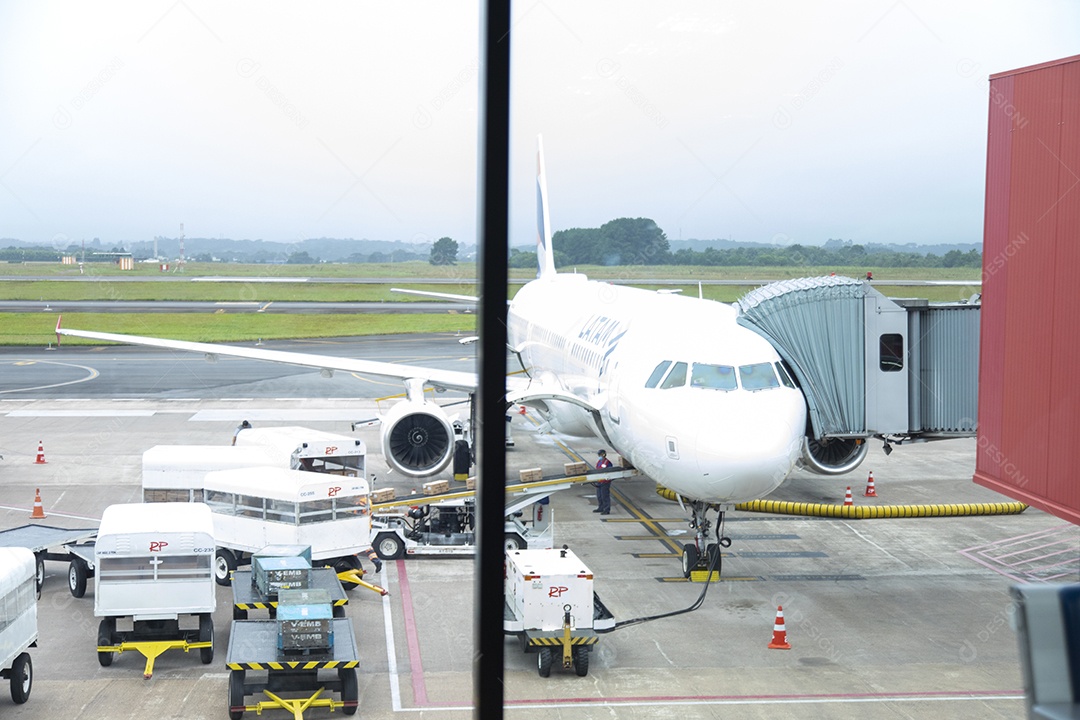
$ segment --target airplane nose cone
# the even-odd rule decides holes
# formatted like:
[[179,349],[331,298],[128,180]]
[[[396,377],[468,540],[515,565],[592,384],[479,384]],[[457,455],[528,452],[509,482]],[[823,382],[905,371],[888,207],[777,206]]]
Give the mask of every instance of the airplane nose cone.
[[703,422],[698,432],[696,445],[698,464],[704,486],[712,502],[737,503],[762,497],[778,487],[790,472],[798,457],[805,419],[802,405],[783,401],[789,399],[779,396],[766,399],[759,394],[750,396],[756,401],[746,412],[732,413]]

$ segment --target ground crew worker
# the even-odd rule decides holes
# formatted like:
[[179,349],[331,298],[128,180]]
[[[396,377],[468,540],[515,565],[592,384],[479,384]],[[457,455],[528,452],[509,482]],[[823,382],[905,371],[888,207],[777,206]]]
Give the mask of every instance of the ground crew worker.
[[[599,479],[596,483],[597,508],[592,512],[604,515],[610,514],[610,479]],[[596,470],[605,470],[612,467],[612,463],[607,457],[606,450],[602,449],[598,451],[598,460],[596,464]]]
[[251,429],[252,426],[249,421],[243,420],[241,424],[237,426],[236,430],[234,432],[234,436],[232,441],[232,445],[235,446],[237,437],[241,431],[247,429]]

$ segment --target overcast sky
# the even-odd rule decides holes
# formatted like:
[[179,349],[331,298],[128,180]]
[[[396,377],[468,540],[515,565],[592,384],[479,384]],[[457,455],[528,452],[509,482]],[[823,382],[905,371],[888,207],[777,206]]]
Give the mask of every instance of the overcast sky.
[[[546,0],[514,3],[512,118],[512,244],[534,240],[534,157],[537,133],[544,135],[553,228],[596,227],[616,217],[652,217],[672,240],[722,238],[785,244],[843,238],[863,242],[981,242],[989,74],[1080,53],[1080,2],[931,2],[927,0],[839,0],[832,2],[591,2]],[[170,236],[223,237],[289,241],[312,237],[346,237],[430,242],[442,236],[475,243],[479,16],[476,2],[211,2],[180,0],[98,3],[27,0],[0,3],[0,237],[62,245],[96,237],[108,244]]]

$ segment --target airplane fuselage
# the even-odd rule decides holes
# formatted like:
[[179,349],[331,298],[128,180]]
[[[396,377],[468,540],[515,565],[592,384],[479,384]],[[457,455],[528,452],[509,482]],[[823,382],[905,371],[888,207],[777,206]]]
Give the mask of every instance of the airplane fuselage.
[[599,437],[657,482],[690,499],[711,503],[735,503],[762,497],[780,485],[798,460],[805,428],[805,401],[781,367],[779,355],[765,339],[737,324],[735,309],[722,303],[597,282],[575,274],[555,274],[532,281],[519,291],[508,309],[508,337],[535,385],[560,388],[582,401],[537,403],[553,430],[570,435]]

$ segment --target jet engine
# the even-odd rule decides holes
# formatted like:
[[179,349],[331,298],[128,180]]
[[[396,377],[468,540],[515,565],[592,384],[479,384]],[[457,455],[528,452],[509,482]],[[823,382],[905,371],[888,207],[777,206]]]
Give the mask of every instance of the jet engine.
[[444,411],[436,404],[424,402],[404,401],[394,404],[382,419],[381,445],[385,459],[392,468],[410,477],[419,478],[428,477],[438,473],[448,465],[453,456],[455,435],[451,423]]
[[803,443],[801,464],[806,468],[816,473],[830,476],[843,474],[854,470],[864,459],[868,451],[869,445],[863,438],[823,438],[819,440],[806,436]]

